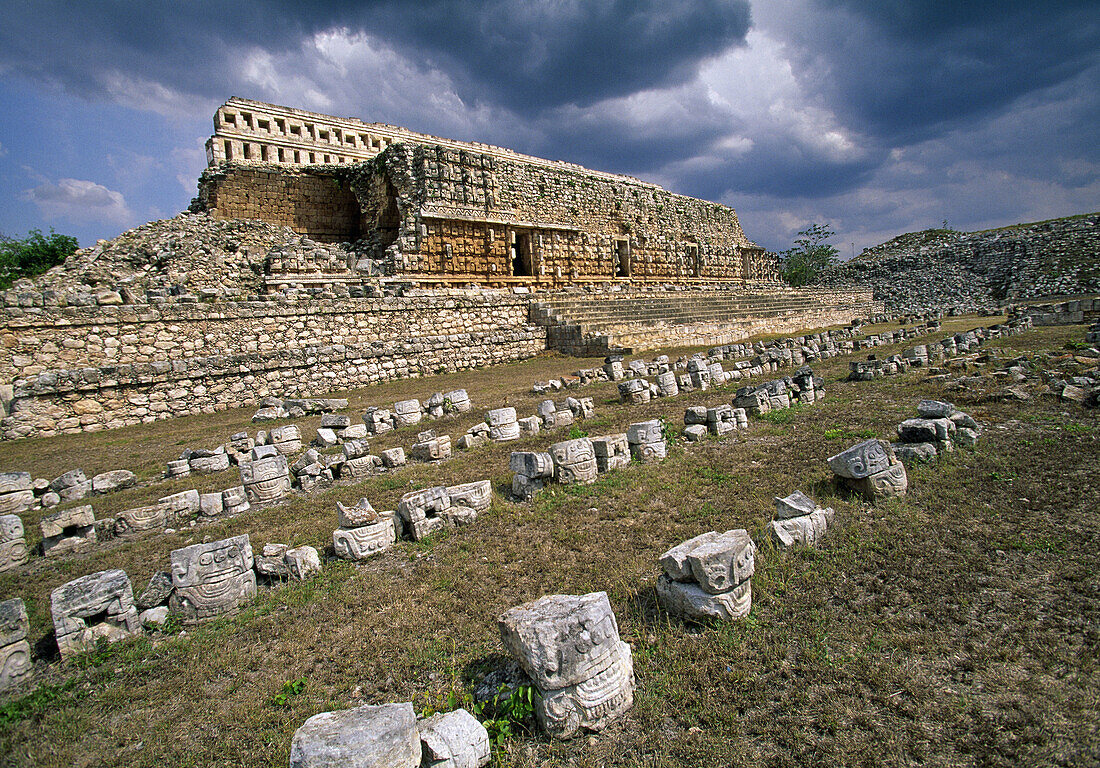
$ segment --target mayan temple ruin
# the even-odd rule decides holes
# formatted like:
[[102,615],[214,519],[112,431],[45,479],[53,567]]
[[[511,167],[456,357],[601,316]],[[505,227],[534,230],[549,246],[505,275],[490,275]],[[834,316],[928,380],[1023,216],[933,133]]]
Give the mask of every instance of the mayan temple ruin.
[[24,281],[1,295],[8,332],[0,349],[1,436],[5,439],[109,428],[253,404],[267,397],[324,395],[337,381],[342,388],[527,359],[549,349],[591,356],[678,343],[729,344],[759,333],[784,333],[845,323],[880,312],[868,289],[795,290],[779,283],[775,257],[747,239],[733,209],[671,193],[651,183],[485,145],[448,140],[407,130],[234,98],[217,109],[197,196],[189,211],[172,219],[146,224],[85,249],[33,281]]

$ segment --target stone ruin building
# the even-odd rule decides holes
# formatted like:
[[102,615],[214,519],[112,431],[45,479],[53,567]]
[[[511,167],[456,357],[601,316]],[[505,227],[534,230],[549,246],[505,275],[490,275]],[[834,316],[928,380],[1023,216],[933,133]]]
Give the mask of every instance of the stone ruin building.
[[[386,275],[408,275],[432,282],[555,285],[632,278],[671,280],[725,280],[774,285],[777,279],[774,257],[747,239],[732,208],[679,195],[638,179],[590,170],[570,163],[550,161],[483,144],[453,141],[397,128],[233,98],[220,107],[214,117],[215,132],[206,145],[209,166],[192,209],[228,219],[261,219],[326,242],[368,240],[370,247],[357,263],[319,265],[323,281],[355,280],[375,267]],[[307,283],[318,278],[318,265],[289,261],[278,265],[288,282]]]
[[651,183],[493,147],[234,98],[217,109],[207,160],[191,210],[172,219],[148,223],[82,250],[46,273],[0,293],[0,440],[94,430],[254,404],[267,397],[311,397],[394,379],[449,372],[526,359],[549,349],[591,357],[661,346],[730,344],[760,333],[782,334],[842,324],[881,314],[868,289],[792,289],[777,282],[775,257],[748,240],[733,209],[671,193]]

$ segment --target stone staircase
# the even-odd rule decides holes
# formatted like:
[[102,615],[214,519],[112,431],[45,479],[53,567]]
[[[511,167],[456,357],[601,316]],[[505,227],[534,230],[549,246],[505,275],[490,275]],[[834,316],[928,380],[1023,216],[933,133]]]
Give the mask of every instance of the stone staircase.
[[547,329],[547,347],[576,356],[600,356],[614,353],[673,346],[730,344],[758,334],[781,334],[850,323],[854,319],[881,313],[881,306],[873,302],[870,291],[773,288],[767,289],[728,288],[722,289],[575,292],[539,295],[530,305],[530,321]]

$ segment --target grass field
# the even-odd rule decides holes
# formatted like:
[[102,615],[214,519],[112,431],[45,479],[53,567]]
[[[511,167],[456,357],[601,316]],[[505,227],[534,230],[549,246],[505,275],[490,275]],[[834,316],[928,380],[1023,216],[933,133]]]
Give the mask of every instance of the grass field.
[[[826,381],[826,400],[762,420],[727,438],[675,445],[662,465],[632,465],[586,486],[549,488],[528,505],[508,501],[510,451],[543,449],[565,431],[462,452],[439,466],[414,465],[206,526],[105,544],[94,553],[47,561],[37,556],[23,572],[0,575],[0,596],[25,599],[40,660],[32,684],[0,700],[0,766],[285,766],[293,731],[317,711],[404,700],[426,708],[452,690],[463,692],[505,661],[495,621],[505,609],[545,594],[607,590],[624,638],[632,646],[638,686],[634,707],[622,721],[597,736],[558,744],[528,733],[506,739],[494,752],[498,766],[1097,765],[1100,760],[1100,414],[1044,397],[1018,404],[991,397],[999,383],[948,392],[920,371],[859,384],[843,382],[850,357],[813,364]],[[336,504],[367,496],[376,509],[391,509],[408,489],[486,478],[494,481],[494,505],[472,525],[421,543],[404,542],[364,565],[327,561],[323,573],[307,582],[261,587],[259,598],[238,616],[121,643],[65,664],[57,661],[49,614],[49,590],[78,576],[114,567],[126,570],[139,594],[153,572],[166,569],[172,548],[248,532],[255,550],[268,541],[330,549]],[[654,591],[660,553],[699,532],[743,527],[759,538],[773,510],[771,498],[799,489],[838,512],[823,547],[779,552],[764,545],[758,554],[750,618],[727,625],[686,625],[659,610]],[[887,438],[923,397],[950,399],[985,426],[980,445],[910,471],[909,496],[872,506],[834,490],[824,458],[870,435]],[[80,465],[88,474],[125,467],[151,482],[185,446],[212,448],[249,424],[250,409],[100,433],[0,444],[0,467],[49,478]],[[508,404],[529,415],[538,401],[531,383],[598,362],[551,356],[496,368],[384,385],[348,393],[353,409],[465,386],[475,412],[429,425],[457,437],[492,407]],[[614,383],[583,388],[596,402],[597,416],[576,426],[597,436],[658,415],[680,426],[686,405],[728,403],[735,385],[632,407],[619,404]],[[186,488],[218,489],[239,483],[235,467],[222,475],[152,484],[92,500],[99,518]],[[1059,350],[1085,333],[1078,327],[1038,329],[986,345],[1007,355]],[[373,451],[414,442],[416,427],[372,439]],[[942,334],[994,321],[970,318],[945,324]],[[24,515],[30,545],[36,543],[38,512]],[[320,420],[297,420],[307,441]]]

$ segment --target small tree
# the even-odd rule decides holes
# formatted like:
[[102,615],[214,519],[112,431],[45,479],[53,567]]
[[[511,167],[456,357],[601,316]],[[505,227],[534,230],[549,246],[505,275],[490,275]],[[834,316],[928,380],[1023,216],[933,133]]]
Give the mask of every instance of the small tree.
[[798,233],[799,237],[795,240],[792,248],[779,254],[780,273],[784,280],[793,286],[801,286],[813,282],[822,270],[837,262],[839,255],[838,249],[825,241],[837,234],[826,225],[814,224]]
[[23,239],[16,239],[0,234],[0,289],[6,289],[17,279],[38,275],[61,263],[78,249],[78,240],[74,237],[58,234],[51,228],[49,236],[44,236],[39,229],[33,229]]

